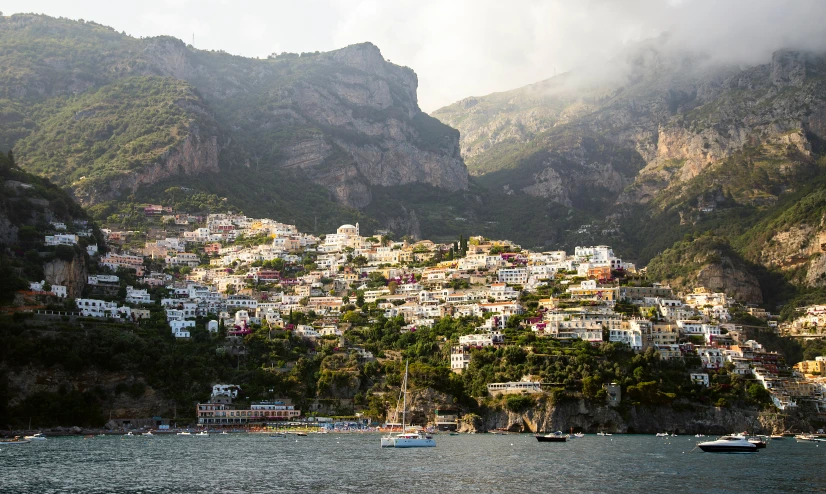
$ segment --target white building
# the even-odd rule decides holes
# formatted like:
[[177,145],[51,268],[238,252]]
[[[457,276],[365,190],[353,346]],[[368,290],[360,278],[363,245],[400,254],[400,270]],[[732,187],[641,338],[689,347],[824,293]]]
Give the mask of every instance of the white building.
[[52,236],[45,236],[44,243],[46,246],[69,245],[76,245],[78,241],[78,236],[73,234],[57,234]]
[[468,368],[471,358],[470,353],[466,347],[460,346],[452,347],[451,352],[451,370],[456,373],[461,373],[463,370]]
[[512,285],[523,285],[527,283],[528,279],[528,268],[500,268],[498,271],[498,279],[500,282]]
[[479,347],[490,346],[504,343],[504,335],[499,331],[492,331],[484,334],[473,334],[461,336],[459,338],[459,344],[463,346],[468,346]]

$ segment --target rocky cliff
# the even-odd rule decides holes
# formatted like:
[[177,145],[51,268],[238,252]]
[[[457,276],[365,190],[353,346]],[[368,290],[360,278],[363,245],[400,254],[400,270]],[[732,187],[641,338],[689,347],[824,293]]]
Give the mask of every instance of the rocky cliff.
[[[643,165],[624,169],[618,185],[605,191],[619,203],[645,203],[667,189],[679,190],[684,183],[749,146],[767,146],[782,160],[793,149],[803,160],[811,154],[810,134],[822,133],[822,116],[826,103],[823,78],[824,56],[790,51],[776,52],[769,63],[745,69],[710,62],[705,57],[691,54],[664,54],[658,50],[655,41],[634,48],[614,62],[623,76],[607,74],[600,83],[577,71],[513,91],[464,100],[436,111],[433,115],[462,132],[462,150],[471,173],[482,176],[504,170],[495,177],[501,185],[507,185],[522,167],[535,167],[533,155],[542,151],[559,152],[580,163],[581,173],[598,181],[617,183],[616,166],[607,166],[618,157],[609,151],[582,161],[582,151],[567,145],[567,132],[595,134],[636,155]],[[545,161],[544,169],[534,175],[534,184],[519,188],[528,194],[539,194],[570,206],[566,198],[580,193],[589,186],[575,180],[566,184],[553,177],[562,172],[554,161]],[[786,158],[792,167],[795,160]]]
[[[122,198],[155,183],[199,183],[189,178],[203,176],[213,190],[232,197],[239,206],[261,203],[236,192],[239,165],[250,171],[244,176],[276,191],[288,175],[326,188],[332,201],[360,209],[372,201],[371,188],[419,183],[450,191],[467,189],[467,172],[459,151],[459,133],[422,113],[417,104],[417,77],[411,69],[389,63],[374,44],[363,43],[327,53],[281,54],[262,60],[198,50],[170,37],[135,39],[100,25],[32,15],[0,16],[0,62],[9,67],[21,67],[21,71],[0,78],[0,93],[10,98],[12,110],[0,122],[0,145],[15,146],[24,167],[43,173],[74,190],[86,205]],[[24,53],[16,43],[22,39],[29,48]],[[61,51],[51,50],[60,39]],[[28,82],[31,90],[17,90]]]
[[572,428],[588,433],[603,431],[613,433],[633,433],[652,434],[665,431],[681,434],[725,434],[734,431],[749,431],[753,433],[771,433],[776,430],[784,430],[773,421],[776,416],[772,414],[763,414],[756,411],[727,408],[693,406],[689,404],[666,407],[647,407],[633,406],[626,410],[620,410],[599,404],[590,403],[583,400],[571,400],[555,405],[550,399],[542,398],[536,407],[519,413],[502,410],[493,410],[468,428],[480,430],[507,430],[517,432],[538,432],[567,431]]
[[62,285],[67,287],[67,296],[70,298],[77,298],[81,296],[83,289],[86,286],[88,273],[85,259],[76,255],[71,261],[66,261],[59,259],[55,259],[49,262],[45,263],[43,267],[45,279],[49,284],[56,285]]

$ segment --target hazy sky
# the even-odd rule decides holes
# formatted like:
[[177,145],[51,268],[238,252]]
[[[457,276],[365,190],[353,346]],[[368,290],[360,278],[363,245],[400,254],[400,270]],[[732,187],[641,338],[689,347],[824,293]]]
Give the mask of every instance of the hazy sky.
[[826,48],[826,0],[415,0],[293,0],[289,1],[215,0],[141,0],[129,3],[104,0],[5,0],[0,8],[5,15],[18,12],[34,12],[98,22],[135,36],[172,35],[191,43],[193,32],[197,49],[221,49],[234,54],[261,58],[273,52],[325,51],[364,41],[373,41],[392,62],[413,68],[419,76],[419,98],[422,109],[428,112],[468,96],[511,89],[553,76],[582,64],[609,58],[629,44],[668,31],[672,47],[712,50],[722,58],[749,63],[766,60],[772,51],[781,47]]

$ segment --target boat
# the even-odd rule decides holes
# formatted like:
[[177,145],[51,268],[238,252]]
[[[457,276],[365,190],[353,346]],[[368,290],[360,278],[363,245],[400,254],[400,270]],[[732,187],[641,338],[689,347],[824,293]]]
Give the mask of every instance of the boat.
[[716,440],[699,443],[697,446],[704,452],[729,453],[756,453],[758,449],[757,445],[753,444],[740,435],[729,435],[723,436]]
[[192,434],[190,432],[186,431],[182,431],[177,433],[178,436],[191,436]]
[[270,439],[271,438],[285,438],[287,437],[286,434],[282,433],[273,433],[269,434]]
[[227,435],[229,434],[225,431],[223,431],[219,434],[222,435]]
[[143,432],[142,436],[150,437],[154,437],[154,434],[150,431],[148,431],[144,433]]
[[0,445],[19,445],[28,444],[32,441],[19,437],[21,436],[15,436],[11,439],[0,439]]
[[136,435],[134,434],[130,431],[124,436],[127,436],[132,437]]
[[452,436],[457,436],[461,434],[457,432],[456,432],[450,432],[449,435]]
[[607,433],[603,431],[601,431],[596,434],[598,436],[612,436],[612,433]]
[[566,442],[570,435],[564,434],[560,431],[556,431],[558,432],[551,433],[544,435],[538,435],[540,434],[535,435],[537,441],[542,442]]
[[301,437],[306,437],[308,436],[307,433],[303,432],[296,432],[295,435]]
[[584,438],[585,436],[585,434],[581,432],[579,432],[569,436],[572,438]]
[[765,440],[765,436],[754,436],[748,438],[747,441],[755,445],[758,449],[762,449],[767,447],[767,441]]
[[785,437],[781,434],[773,434],[769,436],[771,440],[779,440],[784,438]]
[[808,433],[800,434],[794,436],[795,439],[799,441],[812,442],[826,442],[826,439],[820,438],[814,434]]
[[26,440],[35,441],[44,441],[46,440],[46,436],[45,436],[41,433],[36,433],[36,434],[24,436],[25,441]]
[[208,432],[206,431],[202,431],[195,434],[193,435],[195,436],[204,437],[209,436]]
[[701,438],[706,436],[703,434],[697,433],[699,434],[695,434],[696,439],[697,438]]
[[381,439],[381,447],[407,448],[420,447],[436,447],[436,442],[432,435],[422,430],[405,431],[406,417],[406,402],[408,378],[409,360],[405,367],[405,373],[402,385],[402,432],[395,435],[389,434]]
[[665,432],[663,433],[656,433],[656,437],[669,437],[669,433]]

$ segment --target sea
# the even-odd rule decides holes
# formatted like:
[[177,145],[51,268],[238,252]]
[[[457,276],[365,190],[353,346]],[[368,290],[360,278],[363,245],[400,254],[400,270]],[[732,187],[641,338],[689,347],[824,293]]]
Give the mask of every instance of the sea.
[[436,435],[437,447],[406,449],[380,448],[380,434],[330,434],[274,438],[264,434],[233,434],[204,437],[167,435],[133,436],[59,437],[17,446],[0,445],[0,493],[304,493],[530,493],[567,492],[588,493],[627,492],[659,493],[826,492],[826,443],[798,443],[792,437],[772,441],[756,454],[704,454],[695,444],[710,439],[685,436],[658,438],[652,435],[587,436],[564,443],[539,443],[531,434]]

